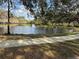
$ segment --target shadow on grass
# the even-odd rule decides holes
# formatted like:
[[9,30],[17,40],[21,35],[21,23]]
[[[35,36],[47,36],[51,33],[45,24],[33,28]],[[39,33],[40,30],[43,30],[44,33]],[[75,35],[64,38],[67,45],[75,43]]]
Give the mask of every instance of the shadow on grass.
[[78,59],[75,57],[79,55],[79,40],[73,40],[75,41],[70,41],[57,43],[49,44],[33,45],[29,46],[19,47],[5,48],[4,50],[4,48],[0,48],[0,59]]
[[22,34],[9,34],[11,35],[5,34],[0,34],[0,40],[14,40],[25,39],[29,39],[38,38],[51,37],[64,36],[72,35],[77,34],[79,33],[69,33],[71,34],[65,33],[61,33],[63,34],[58,33],[56,34],[50,34],[52,35],[46,34],[28,34],[30,35],[26,34],[28,35]]

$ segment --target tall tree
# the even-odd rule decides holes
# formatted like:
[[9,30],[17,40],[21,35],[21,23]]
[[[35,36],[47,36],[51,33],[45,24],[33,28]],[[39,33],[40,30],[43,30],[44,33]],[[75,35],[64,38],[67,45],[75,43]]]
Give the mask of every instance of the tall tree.
[[[73,11],[76,11],[77,7],[78,9],[79,3],[78,4],[79,0],[49,0],[50,2],[49,4],[48,0],[21,0],[26,9],[27,9],[36,16],[39,16],[40,16],[42,20],[45,20],[45,14],[48,13],[50,10],[54,11],[56,15],[58,12],[59,14],[61,13],[65,14],[63,13],[69,13]],[[40,13],[38,14],[40,15],[37,15],[38,13],[36,13],[36,11]],[[34,10],[37,9],[38,9],[39,7],[39,10]],[[49,6],[50,4],[50,8]],[[48,11],[48,12],[47,12],[47,11]]]
[[0,0],[0,3],[1,5],[5,3],[6,1],[8,5],[7,9],[8,7],[8,23],[7,30],[8,30],[7,34],[10,34],[10,25],[9,27],[10,21],[10,6],[12,5],[12,1],[10,0]]
[[10,23],[10,0],[8,0],[8,33],[6,34],[10,34],[10,25],[9,27]]

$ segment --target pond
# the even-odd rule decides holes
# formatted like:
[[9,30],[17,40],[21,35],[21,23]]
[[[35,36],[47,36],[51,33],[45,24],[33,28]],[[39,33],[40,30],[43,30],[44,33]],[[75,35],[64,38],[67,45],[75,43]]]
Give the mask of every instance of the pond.
[[[35,26],[33,23],[32,25],[28,25],[24,26],[19,25],[10,27],[10,33],[13,34],[51,34],[58,33],[62,33],[66,32],[63,28],[59,28],[55,27],[56,28],[49,27],[51,28],[47,27],[45,27]],[[7,33],[7,27],[0,27],[1,34],[3,31],[3,33]]]

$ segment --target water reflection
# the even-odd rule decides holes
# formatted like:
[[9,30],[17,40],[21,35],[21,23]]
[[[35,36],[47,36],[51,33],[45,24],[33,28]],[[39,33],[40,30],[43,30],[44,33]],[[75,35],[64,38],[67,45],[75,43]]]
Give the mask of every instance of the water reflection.
[[[13,34],[51,34],[60,33],[64,33],[70,31],[68,29],[64,29],[59,27],[53,27],[55,28],[49,27],[51,28],[45,27],[35,26],[34,24],[32,25],[27,25],[23,26],[19,25],[14,26],[10,26],[10,33]],[[6,34],[7,32],[7,26],[3,26],[1,27],[0,25],[0,34]]]
[[29,26],[31,25],[25,26],[15,26],[10,28],[11,35],[12,34],[48,34],[59,33],[63,33],[64,31],[60,28],[52,28],[40,27],[36,26],[33,24],[34,25]]

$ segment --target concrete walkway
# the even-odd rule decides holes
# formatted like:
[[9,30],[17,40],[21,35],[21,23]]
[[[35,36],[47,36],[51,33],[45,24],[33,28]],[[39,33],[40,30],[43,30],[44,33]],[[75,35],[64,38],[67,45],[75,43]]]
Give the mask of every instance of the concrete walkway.
[[15,47],[24,46],[30,45],[34,45],[43,44],[49,43],[62,42],[66,41],[71,40],[79,39],[79,34],[77,34],[75,35],[63,36],[55,37],[51,37],[41,38],[29,39],[17,40],[12,40],[0,41],[0,48]]

